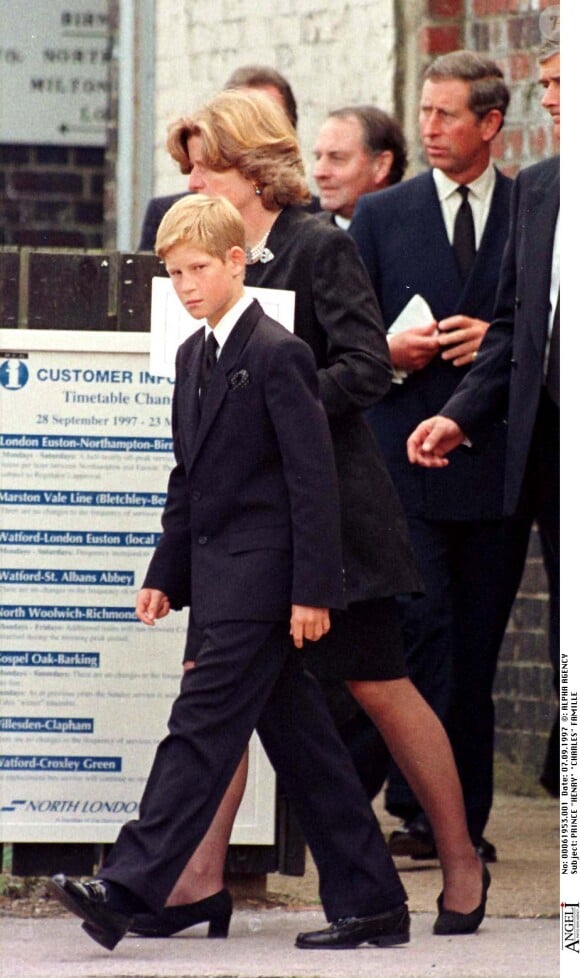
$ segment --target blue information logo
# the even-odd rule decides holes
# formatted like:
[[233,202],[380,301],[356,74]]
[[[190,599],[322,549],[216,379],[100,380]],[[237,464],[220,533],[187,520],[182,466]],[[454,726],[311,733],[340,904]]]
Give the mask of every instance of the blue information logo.
[[0,366],[0,385],[6,390],[20,390],[27,384],[29,377],[29,371],[24,361],[19,359],[7,359]]

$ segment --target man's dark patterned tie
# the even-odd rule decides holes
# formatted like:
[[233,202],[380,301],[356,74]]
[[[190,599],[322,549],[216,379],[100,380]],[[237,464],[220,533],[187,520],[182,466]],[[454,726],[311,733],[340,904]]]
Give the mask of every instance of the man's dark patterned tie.
[[452,245],[463,282],[465,282],[469,274],[476,254],[474,225],[472,209],[468,199],[469,189],[467,185],[462,185],[457,188],[457,193],[461,194],[462,200],[455,219]]

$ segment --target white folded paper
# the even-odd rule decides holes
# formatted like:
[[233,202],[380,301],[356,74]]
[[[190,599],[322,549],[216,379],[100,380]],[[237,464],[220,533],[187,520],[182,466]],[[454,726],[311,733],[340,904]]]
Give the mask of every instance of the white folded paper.
[[[430,325],[435,320],[433,314],[426,300],[419,294],[415,293],[394,321],[387,330],[387,336],[398,334],[412,328],[416,328]],[[410,372],[403,370],[398,370],[393,367],[393,383],[397,383],[401,384],[407,377]]]
[[[205,320],[193,320],[178,298],[169,278],[155,276],[152,280],[150,369],[153,375],[173,378],[175,371],[175,356],[179,345],[195,331],[205,325]],[[245,292],[259,301],[267,315],[284,325],[292,333],[294,329],[295,295],[294,291],[245,286]]]

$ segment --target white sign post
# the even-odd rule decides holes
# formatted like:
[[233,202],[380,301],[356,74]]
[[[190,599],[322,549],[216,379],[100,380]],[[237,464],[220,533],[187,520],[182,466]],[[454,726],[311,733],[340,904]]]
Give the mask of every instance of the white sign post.
[[[126,819],[134,817],[157,742],[164,736],[170,707],[178,689],[187,613],[173,613],[150,630],[136,620],[133,603],[159,532],[168,474],[172,465],[170,414],[172,381],[149,373],[149,335],[145,334],[0,330],[1,481],[0,572],[0,791],[0,840],[10,842],[112,842]],[[252,742],[250,780],[232,837],[233,843],[271,845],[274,841],[275,779],[258,740]]]

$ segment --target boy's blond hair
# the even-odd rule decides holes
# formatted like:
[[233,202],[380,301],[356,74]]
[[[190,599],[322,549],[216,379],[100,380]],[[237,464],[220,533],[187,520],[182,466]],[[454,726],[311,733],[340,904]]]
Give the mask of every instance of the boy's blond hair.
[[241,216],[234,206],[224,197],[210,197],[199,194],[189,194],[173,204],[163,217],[157,232],[155,244],[155,253],[163,260],[171,248],[180,243],[188,244],[224,261],[229,250],[235,246],[245,249],[245,229]]

